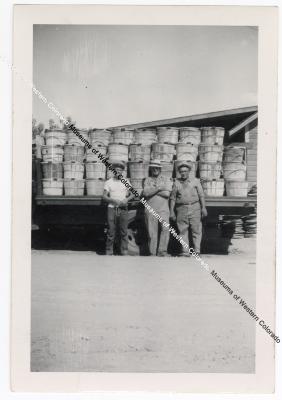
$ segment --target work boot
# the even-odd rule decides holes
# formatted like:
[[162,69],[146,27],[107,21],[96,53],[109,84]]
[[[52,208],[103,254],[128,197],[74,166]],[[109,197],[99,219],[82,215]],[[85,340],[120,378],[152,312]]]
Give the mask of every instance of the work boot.
[[182,257],[190,257],[190,254],[188,253],[180,253],[179,256]]
[[156,255],[159,257],[167,257],[168,255],[168,253],[166,252],[161,252]]

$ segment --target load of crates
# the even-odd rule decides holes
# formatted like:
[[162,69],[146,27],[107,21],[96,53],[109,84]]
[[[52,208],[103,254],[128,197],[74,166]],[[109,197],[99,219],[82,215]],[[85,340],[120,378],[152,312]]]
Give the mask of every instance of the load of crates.
[[248,185],[246,178],[246,148],[239,145],[224,146],[224,127],[182,127],[160,126],[162,127],[137,129],[126,128],[78,130],[81,137],[88,141],[93,148],[98,149],[96,154],[84,144],[82,140],[70,129],[53,128],[45,131],[45,142],[41,147],[43,180],[42,178],[43,195],[76,196],[102,196],[105,180],[110,178],[112,173],[107,170],[99,155],[105,156],[110,163],[117,162],[122,162],[126,165],[124,175],[129,178],[133,187],[141,194],[143,181],[149,174],[149,164],[151,159],[160,159],[162,167],[162,173],[167,179],[169,185],[175,178],[179,178],[178,165],[184,161],[189,161],[192,167],[190,172],[191,176],[200,178],[206,196],[219,197],[225,196],[247,197]]

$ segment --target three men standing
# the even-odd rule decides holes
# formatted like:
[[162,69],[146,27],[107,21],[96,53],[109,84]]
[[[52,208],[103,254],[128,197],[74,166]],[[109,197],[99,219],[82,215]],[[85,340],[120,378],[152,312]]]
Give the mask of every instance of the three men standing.
[[[205,204],[205,199],[203,189],[199,179],[195,178],[190,178],[189,176],[192,166],[190,162],[184,162],[177,167],[181,178],[175,181],[170,198],[170,216],[172,220],[176,221],[180,235],[187,244],[189,244],[189,225],[192,233],[194,251],[199,254],[200,253],[200,249],[202,234],[202,218],[207,216],[207,212]],[[189,250],[183,246],[181,256],[190,256]]]
[[[143,195],[146,199],[149,205],[161,218],[163,222],[169,223],[169,218],[176,222],[180,235],[187,244],[189,244],[189,227],[191,228],[194,251],[199,254],[200,250],[202,234],[202,218],[207,216],[204,193],[199,179],[189,176],[191,171],[192,165],[188,162],[184,162],[177,167],[181,177],[175,181],[172,187],[168,185],[168,179],[161,174],[161,170],[162,166],[160,160],[152,160],[149,168],[151,173],[149,177],[145,179],[143,186]],[[106,247],[106,255],[113,255],[113,249],[118,224],[119,226],[121,241],[121,246],[120,251],[122,255],[128,255],[128,240],[127,236],[128,222],[128,201],[134,196],[120,180],[125,167],[123,163],[115,163],[113,166],[116,172],[111,179],[107,180],[105,184],[103,197],[104,201],[108,203],[108,231]],[[148,234],[150,255],[167,256],[167,251],[169,239],[169,231],[146,207],[145,212],[145,221]],[[182,246],[181,256],[190,256],[189,248]]]

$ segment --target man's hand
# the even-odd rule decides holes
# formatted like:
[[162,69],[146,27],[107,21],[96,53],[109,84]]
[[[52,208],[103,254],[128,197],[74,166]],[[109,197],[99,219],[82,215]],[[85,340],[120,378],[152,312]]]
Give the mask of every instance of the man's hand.
[[119,207],[124,207],[128,205],[128,199],[126,199],[124,200],[119,202]]
[[158,188],[159,191],[167,191],[167,186],[165,185],[160,185]]
[[172,221],[176,221],[176,215],[174,211],[173,210],[170,214],[170,217]]
[[206,207],[203,207],[201,211],[202,217],[202,218],[207,217],[208,214],[207,211]]
[[159,197],[160,196],[168,199],[170,194],[170,193],[167,189],[159,192],[158,193]]

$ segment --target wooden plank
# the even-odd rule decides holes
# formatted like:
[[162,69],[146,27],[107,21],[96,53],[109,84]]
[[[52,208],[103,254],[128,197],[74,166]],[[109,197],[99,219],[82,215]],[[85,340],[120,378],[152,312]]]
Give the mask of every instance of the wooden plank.
[[[101,197],[97,196],[46,196],[42,195],[36,197],[36,203],[39,205],[58,205],[62,206],[67,205],[102,205],[102,201]],[[206,202],[208,207],[228,206],[232,207],[233,206],[243,207],[256,204],[256,197],[229,197],[225,196],[220,198],[218,197],[206,197]],[[141,202],[137,201],[132,204],[132,207],[136,207],[140,205]]]
[[248,126],[247,129],[250,134],[255,133],[257,135],[258,128],[256,127],[258,126],[253,126],[251,129],[249,124],[249,128]]
[[255,163],[253,162],[257,163],[257,155],[249,155],[248,153],[247,158],[247,164],[251,163]]
[[[229,138],[230,138],[236,133],[245,127],[249,124],[257,119],[258,115],[258,113],[256,112],[244,120],[240,123],[230,130],[229,131]],[[249,130],[248,132],[250,132]]]
[[112,127],[109,129],[118,128],[123,128],[128,127],[138,129],[136,128],[151,127],[166,125],[178,124],[181,123],[195,121],[203,119],[214,118],[225,116],[234,115],[244,113],[257,112],[257,106],[252,106],[250,107],[245,107],[241,108],[224,110],[220,111],[200,114],[196,114],[188,116],[178,117],[172,118],[141,123],[130,124]]

